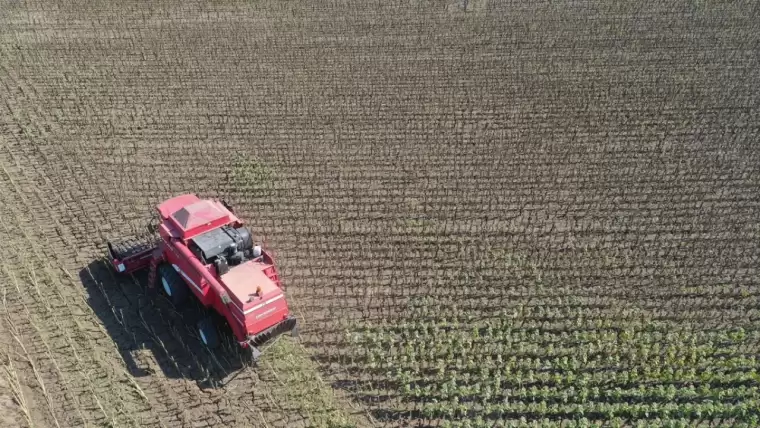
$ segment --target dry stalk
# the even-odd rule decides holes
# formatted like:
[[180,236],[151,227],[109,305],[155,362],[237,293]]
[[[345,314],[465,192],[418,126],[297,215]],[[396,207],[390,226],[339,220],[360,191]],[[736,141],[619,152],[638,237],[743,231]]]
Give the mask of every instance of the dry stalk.
[[34,428],[34,424],[23,391],[20,380],[13,364],[12,360],[9,355],[7,364],[3,366],[4,377],[5,377],[14,400],[18,405],[25,418],[27,423],[30,428]]
[[46,388],[40,372],[38,368],[21,339],[15,326],[12,322],[10,316],[6,316],[6,321],[8,324],[8,331],[19,346],[23,353],[22,357],[26,360],[32,369],[33,373],[45,399],[50,413],[56,426],[60,427],[54,412],[52,400]]
[[[93,397],[98,407],[106,419],[110,419],[111,424],[115,426],[115,420],[113,416],[109,418],[108,414],[94,389],[92,380],[88,374],[83,368],[87,366],[85,365],[76,349],[76,342],[72,340],[71,336],[67,330],[63,329],[65,335],[68,343],[76,360],[81,373],[83,374],[87,382],[87,386]],[[75,317],[74,320],[75,324],[83,331],[77,319]],[[20,291],[17,283],[16,288]],[[63,297],[60,294],[59,292],[59,297]],[[64,302],[68,305],[64,298]]]
[[[8,327],[8,331],[19,346],[23,353],[24,357],[30,365],[33,371],[36,380],[39,385],[47,404],[50,413],[56,426],[60,428],[60,425],[55,414],[52,399],[49,394],[46,387],[41,374],[38,368],[20,337],[19,333],[6,308],[6,322]],[[21,296],[21,291],[17,283],[14,278],[14,284],[20,296]],[[43,343],[45,339],[41,337]],[[33,324],[31,319],[28,320]]]
[[[86,366],[76,350],[76,343],[68,332],[65,332],[66,337],[69,345],[72,349],[73,354],[77,362],[77,364],[84,376],[87,381],[87,385],[99,409],[106,419],[110,419],[110,423],[114,426],[116,426],[116,422],[113,416],[109,417],[103,405],[97,395],[94,389],[92,380],[87,372],[84,368]],[[75,320],[75,323],[80,326],[79,322]]]
[[[69,391],[75,403],[77,412],[83,422],[86,420],[81,410],[79,401],[76,397],[76,394],[71,393],[65,376],[53,354],[48,342],[44,338],[44,334],[35,321],[28,307],[24,301],[20,299],[22,305],[25,311],[27,319],[39,336],[49,358],[54,366],[58,376],[63,382],[64,387]],[[20,290],[18,283],[14,274],[6,270],[6,274],[11,278],[17,290]],[[34,288],[38,290],[39,288],[36,281],[36,277],[29,277],[32,278]],[[52,318],[57,319],[56,315],[54,313]],[[48,306],[48,310],[50,313],[50,309]],[[56,325],[60,325],[57,321]]]

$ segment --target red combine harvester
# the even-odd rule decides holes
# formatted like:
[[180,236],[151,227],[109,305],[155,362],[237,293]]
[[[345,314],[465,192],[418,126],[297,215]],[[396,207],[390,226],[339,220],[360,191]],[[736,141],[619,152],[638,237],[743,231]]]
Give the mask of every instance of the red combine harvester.
[[[112,266],[119,274],[127,274],[149,267],[149,287],[153,288],[157,276],[168,298],[176,305],[181,305],[191,292],[206,307],[212,308],[226,319],[241,347],[252,349],[254,360],[261,354],[257,347],[272,336],[288,331],[297,334],[296,318],[291,315],[272,257],[259,246],[255,246],[250,232],[224,201],[203,200],[192,193],[168,199],[157,206],[160,219],[158,234],[151,242],[132,245],[108,243],[109,254]],[[198,322],[198,332],[201,340],[209,349],[219,346],[219,338],[211,317]]]

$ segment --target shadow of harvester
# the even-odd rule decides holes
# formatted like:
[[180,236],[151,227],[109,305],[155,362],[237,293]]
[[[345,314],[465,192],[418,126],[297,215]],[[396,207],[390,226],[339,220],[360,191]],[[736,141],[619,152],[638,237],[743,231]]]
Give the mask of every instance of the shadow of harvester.
[[156,288],[147,288],[147,272],[138,272],[133,275],[121,276],[114,272],[106,259],[99,259],[92,262],[78,273],[88,295],[88,302],[114,341],[131,374],[137,377],[152,375],[159,369],[168,378],[187,378],[195,381],[203,388],[221,386],[232,378],[243,368],[251,365],[251,353],[241,349],[233,339],[230,331],[223,331],[220,337],[222,345],[212,353],[203,346],[197,334],[196,323],[205,316],[216,317],[217,325],[223,326],[222,330],[229,329],[224,319],[213,313],[208,313],[195,299],[189,299],[181,308],[177,308]]

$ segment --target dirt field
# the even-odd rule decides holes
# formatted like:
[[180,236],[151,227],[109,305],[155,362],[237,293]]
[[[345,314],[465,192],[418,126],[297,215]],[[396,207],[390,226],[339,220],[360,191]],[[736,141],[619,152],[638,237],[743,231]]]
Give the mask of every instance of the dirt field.
[[[560,425],[756,425],[760,416],[759,331],[760,192],[760,12],[755,2],[724,1],[618,2],[455,1],[311,2],[280,1],[72,2],[0,0],[0,375],[0,426],[429,426]],[[193,327],[201,308],[176,309],[144,288],[145,277],[116,278],[102,261],[107,238],[142,235],[156,202],[185,191],[229,200],[277,256],[290,298],[303,327],[301,341],[284,338],[270,345],[259,368],[250,367],[231,345],[215,356],[202,349]]]

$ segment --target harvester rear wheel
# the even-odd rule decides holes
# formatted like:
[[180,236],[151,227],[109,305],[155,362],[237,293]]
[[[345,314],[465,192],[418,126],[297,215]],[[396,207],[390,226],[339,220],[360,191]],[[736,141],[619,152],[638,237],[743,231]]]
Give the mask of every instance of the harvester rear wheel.
[[211,318],[206,318],[197,323],[199,335],[202,343],[207,347],[211,349],[214,349],[218,347],[220,342],[219,341],[218,333],[213,321]]
[[158,268],[159,277],[162,288],[167,297],[171,300],[174,305],[178,307],[182,305],[185,301],[189,292],[187,285],[177,272],[169,265],[165,264],[161,264]]

